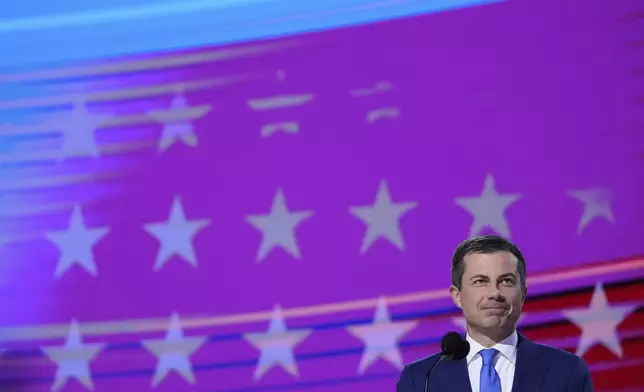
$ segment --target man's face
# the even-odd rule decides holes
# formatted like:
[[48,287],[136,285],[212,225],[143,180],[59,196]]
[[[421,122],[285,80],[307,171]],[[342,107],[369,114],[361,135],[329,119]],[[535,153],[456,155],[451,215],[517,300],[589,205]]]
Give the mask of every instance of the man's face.
[[450,289],[454,302],[462,311],[469,325],[481,332],[508,332],[514,329],[520,315],[525,296],[525,291],[521,286],[517,266],[518,262],[515,256],[509,252],[498,252],[489,254],[477,253],[469,254],[464,259],[465,267],[460,290],[453,286]]

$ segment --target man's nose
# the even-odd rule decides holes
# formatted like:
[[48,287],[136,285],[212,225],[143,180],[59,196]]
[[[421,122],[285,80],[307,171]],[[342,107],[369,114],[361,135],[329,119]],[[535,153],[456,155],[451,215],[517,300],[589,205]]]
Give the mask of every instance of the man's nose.
[[500,300],[504,299],[504,295],[503,294],[498,288],[494,288],[489,294],[489,298],[491,299]]

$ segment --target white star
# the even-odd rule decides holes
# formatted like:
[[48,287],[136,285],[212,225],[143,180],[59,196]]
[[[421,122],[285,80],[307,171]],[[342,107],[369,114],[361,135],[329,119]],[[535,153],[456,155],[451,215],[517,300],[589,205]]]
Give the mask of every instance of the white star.
[[[198,144],[198,139],[195,133],[192,122],[184,117],[175,115],[178,112],[184,111],[190,107],[183,94],[178,93],[174,96],[171,102],[170,111],[164,111],[160,112],[152,111],[147,114],[157,121],[163,123],[162,135],[159,141],[158,147],[158,151],[164,151],[176,142],[179,141],[191,147],[196,147]],[[199,113],[198,118],[207,112],[207,110]]]
[[142,343],[146,349],[158,357],[158,360],[154,376],[151,384],[153,388],[157,386],[163,381],[170,371],[175,371],[182,376],[182,378],[191,384],[195,384],[195,378],[189,357],[202,346],[206,339],[205,337],[193,337],[185,338],[182,330],[180,320],[178,314],[174,313],[171,318],[165,339],[151,340],[144,340]]
[[261,135],[263,138],[267,138],[273,135],[277,132],[283,132],[289,134],[295,134],[299,132],[301,126],[297,122],[293,121],[289,121],[287,122],[271,123],[263,125],[261,131]]
[[401,370],[403,366],[402,354],[398,346],[398,341],[411,330],[417,326],[418,321],[410,321],[392,322],[388,311],[386,302],[384,298],[380,298],[376,310],[372,325],[357,325],[347,327],[348,332],[365,343],[365,348],[359,365],[358,374],[363,374],[377,359],[382,358],[386,360],[397,369]]
[[596,283],[589,309],[569,309],[562,311],[567,318],[581,329],[581,336],[577,350],[577,356],[583,356],[595,343],[602,343],[616,355],[621,358],[623,354],[622,349],[617,332],[617,326],[632,312],[638,307],[633,305],[615,306],[610,306],[603,287],[601,283]]
[[613,212],[611,208],[611,201],[612,195],[609,189],[601,187],[588,188],[590,189],[568,191],[568,195],[584,203],[584,210],[578,226],[577,233],[580,234],[583,232],[587,225],[591,223],[595,218],[602,218],[615,225],[615,220]]
[[282,190],[278,189],[274,197],[270,214],[263,215],[251,215],[247,216],[247,221],[254,227],[262,232],[262,241],[258,251],[256,261],[261,262],[274,247],[281,247],[298,259],[301,257],[294,232],[301,222],[313,215],[313,211],[303,211],[293,212],[289,211],[286,200]]
[[98,273],[92,250],[93,246],[107,234],[109,230],[108,228],[88,228],[85,226],[80,206],[76,204],[71,215],[68,229],[65,231],[47,232],[46,236],[50,241],[56,244],[60,252],[59,260],[55,272],[55,278],[59,278],[69,269],[76,264],[82,267],[93,276],[97,276]]
[[305,339],[312,331],[308,329],[287,330],[280,306],[276,304],[273,313],[267,333],[248,333],[244,335],[245,340],[261,351],[259,361],[254,374],[254,379],[259,380],[273,367],[278,365],[291,375],[297,377],[299,376],[297,365],[292,349]]
[[87,110],[86,105],[83,101],[78,101],[74,103],[71,113],[53,120],[55,128],[63,133],[63,143],[58,156],[59,160],[76,156],[87,156],[95,158],[99,156],[99,149],[94,136],[95,131],[107,117],[92,114]]
[[473,215],[474,220],[471,226],[470,232],[470,236],[478,234],[486,227],[490,227],[498,234],[508,239],[511,235],[509,225],[505,216],[505,210],[510,206],[521,198],[521,194],[500,194],[496,192],[494,179],[492,175],[487,175],[484,182],[484,187],[480,197],[455,198],[455,202]]
[[373,206],[368,206],[350,207],[350,212],[365,223],[368,227],[363,240],[360,252],[364,254],[378,238],[382,237],[386,239],[398,249],[404,250],[405,245],[399,224],[400,218],[410,210],[416,208],[417,202],[392,203],[390,194],[387,183],[383,179],[380,183]]
[[198,263],[192,242],[194,236],[204,227],[210,224],[210,219],[204,219],[187,221],[185,216],[181,202],[179,197],[175,197],[171,209],[169,218],[166,222],[145,224],[145,229],[159,240],[160,248],[154,266],[155,271],[160,270],[171,257],[176,254],[182,257],[186,262],[196,268]]
[[56,391],[63,388],[69,378],[75,378],[87,389],[93,389],[93,384],[89,364],[99,352],[103,348],[103,344],[83,344],[78,324],[76,320],[72,320],[69,330],[67,339],[63,347],[43,347],[42,350],[51,360],[57,364],[57,369],[52,390]]

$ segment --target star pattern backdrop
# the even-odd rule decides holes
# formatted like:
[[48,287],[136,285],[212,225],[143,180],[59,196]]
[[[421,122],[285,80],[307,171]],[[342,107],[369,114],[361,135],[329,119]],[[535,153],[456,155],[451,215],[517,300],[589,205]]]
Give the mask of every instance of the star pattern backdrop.
[[0,83],[22,92],[14,99],[1,101],[0,253],[2,257],[0,337],[0,382],[2,390],[37,391],[286,391],[391,391],[404,364],[435,352],[442,333],[464,329],[464,321],[448,298],[449,263],[454,246],[470,235],[495,232],[517,242],[527,256],[530,294],[519,329],[531,339],[580,354],[588,361],[598,391],[641,391],[644,366],[644,218],[641,153],[644,141],[637,129],[641,104],[642,36],[638,5],[549,1],[512,1],[356,27],[214,48],[199,48],[0,75]]

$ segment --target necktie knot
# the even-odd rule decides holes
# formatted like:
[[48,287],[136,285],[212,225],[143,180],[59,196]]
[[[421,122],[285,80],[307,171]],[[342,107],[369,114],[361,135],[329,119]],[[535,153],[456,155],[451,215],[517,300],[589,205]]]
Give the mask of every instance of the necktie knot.
[[479,352],[482,358],[483,362],[482,366],[491,366],[494,357],[498,352],[499,351],[493,348],[488,348],[490,349],[484,349]]

